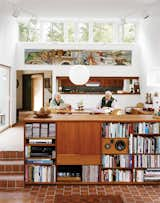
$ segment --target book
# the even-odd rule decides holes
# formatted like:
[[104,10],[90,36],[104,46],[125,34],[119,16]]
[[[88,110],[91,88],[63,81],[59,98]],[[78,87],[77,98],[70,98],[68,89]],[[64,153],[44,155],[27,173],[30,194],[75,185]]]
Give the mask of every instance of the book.
[[25,137],[28,138],[32,137],[32,124],[25,124]]
[[33,123],[33,138],[38,137],[40,137],[40,123]]

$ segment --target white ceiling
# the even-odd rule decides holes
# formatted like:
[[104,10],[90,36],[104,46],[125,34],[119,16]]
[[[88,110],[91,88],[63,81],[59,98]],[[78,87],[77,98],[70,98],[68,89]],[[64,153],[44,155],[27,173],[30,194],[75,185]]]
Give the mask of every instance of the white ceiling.
[[74,17],[87,18],[120,18],[124,17],[133,18],[137,18],[141,17],[145,14],[143,13],[148,13],[153,16],[159,16],[160,6],[160,0],[8,0],[11,4],[15,4],[17,8],[20,8],[22,17],[29,14],[27,13],[31,13],[36,16],[44,18],[56,17],[60,17],[64,18],[66,17],[70,18]]

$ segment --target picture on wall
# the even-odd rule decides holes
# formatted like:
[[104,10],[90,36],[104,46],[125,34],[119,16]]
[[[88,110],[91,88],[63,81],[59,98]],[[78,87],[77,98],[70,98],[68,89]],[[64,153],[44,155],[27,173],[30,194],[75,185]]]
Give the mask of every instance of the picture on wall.
[[45,50],[39,49],[25,49],[25,64],[36,64],[41,65],[39,64],[46,65],[44,64],[53,65],[122,65],[127,66],[132,65],[132,51],[130,50],[79,50],[64,50],[52,49],[48,50],[44,49]]

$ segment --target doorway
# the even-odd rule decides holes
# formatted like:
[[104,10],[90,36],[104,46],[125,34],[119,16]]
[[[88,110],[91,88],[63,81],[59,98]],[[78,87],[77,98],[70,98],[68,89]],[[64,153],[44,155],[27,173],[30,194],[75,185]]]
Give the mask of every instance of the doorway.
[[43,74],[37,73],[39,74],[25,74],[24,73],[22,82],[23,84],[23,110],[28,111],[38,111],[43,105],[44,107],[44,93],[43,89],[44,74],[42,73]]
[[52,97],[52,71],[45,71],[25,70],[17,70],[16,75],[17,79],[16,98],[17,119],[17,122],[23,122],[24,118],[31,114],[33,114],[33,111],[38,111],[42,106],[47,107],[49,106],[49,102]]
[[34,74],[36,75],[32,75],[31,78],[31,83],[32,87],[31,91],[32,97],[31,95],[32,99],[32,109],[33,111],[37,111],[41,109],[40,108],[44,106],[44,101],[43,97],[44,99],[43,93],[44,95],[43,88],[43,75],[41,74]]

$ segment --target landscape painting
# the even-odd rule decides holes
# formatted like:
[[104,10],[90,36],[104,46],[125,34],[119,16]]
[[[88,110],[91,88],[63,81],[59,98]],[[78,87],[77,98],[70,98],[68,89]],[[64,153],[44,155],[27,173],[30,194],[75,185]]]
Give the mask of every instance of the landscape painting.
[[25,49],[25,64],[35,64],[42,65],[46,64],[51,65],[112,65],[118,66],[116,65],[128,66],[132,65],[132,51],[130,50],[64,50],[52,49],[48,50],[44,49]]

